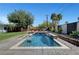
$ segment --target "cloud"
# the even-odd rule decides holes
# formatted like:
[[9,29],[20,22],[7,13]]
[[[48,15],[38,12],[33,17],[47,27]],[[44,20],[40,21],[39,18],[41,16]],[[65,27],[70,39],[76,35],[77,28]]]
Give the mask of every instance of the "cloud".
[[4,24],[8,24],[9,23],[7,17],[5,16],[0,16],[0,22]]

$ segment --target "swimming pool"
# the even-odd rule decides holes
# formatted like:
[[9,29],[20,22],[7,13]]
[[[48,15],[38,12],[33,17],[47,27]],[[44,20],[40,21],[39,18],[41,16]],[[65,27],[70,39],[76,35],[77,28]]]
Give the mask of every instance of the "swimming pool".
[[61,45],[57,43],[54,39],[54,37],[52,37],[48,35],[47,35],[44,33],[36,33],[34,34],[28,38],[26,38],[26,39],[20,46],[27,47],[31,47],[31,46],[36,47],[45,46],[43,47],[50,46],[61,46]]
[[[37,33],[32,34],[30,35],[29,33],[29,37],[27,34],[26,37],[22,38],[22,40],[10,48],[11,49],[47,49],[45,48],[50,49],[55,49],[53,48],[58,49],[68,49],[70,48],[60,42],[59,41],[58,42],[59,38],[55,39],[54,36],[49,34],[37,32]],[[51,34],[52,34],[52,33],[51,32]]]

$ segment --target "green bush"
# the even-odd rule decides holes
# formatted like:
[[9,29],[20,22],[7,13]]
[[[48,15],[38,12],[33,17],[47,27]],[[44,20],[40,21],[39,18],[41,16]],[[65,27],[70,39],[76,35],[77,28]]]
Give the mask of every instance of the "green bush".
[[55,29],[53,28],[50,29],[51,32],[55,32]]
[[79,36],[79,31],[72,31],[72,33],[70,33],[70,36],[75,37],[75,38]]
[[62,33],[62,28],[58,28],[58,33]]
[[6,25],[6,28],[7,32],[13,32],[15,28],[15,25],[13,24],[10,24]]

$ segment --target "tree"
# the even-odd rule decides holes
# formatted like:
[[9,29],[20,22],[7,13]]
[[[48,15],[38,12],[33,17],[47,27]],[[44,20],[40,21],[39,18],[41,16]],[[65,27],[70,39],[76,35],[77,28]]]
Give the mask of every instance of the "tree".
[[27,29],[29,25],[32,25],[34,18],[30,12],[27,12],[23,10],[15,10],[15,11],[9,14],[8,17],[9,22],[14,23],[18,28],[23,29]]
[[60,14],[53,13],[52,15],[51,13],[51,18],[53,26],[54,26],[55,32],[58,32],[58,24],[61,19],[62,19],[62,15]]
[[51,23],[49,22],[45,22],[47,21],[43,22],[42,24],[39,24],[38,28],[44,29],[51,26]]

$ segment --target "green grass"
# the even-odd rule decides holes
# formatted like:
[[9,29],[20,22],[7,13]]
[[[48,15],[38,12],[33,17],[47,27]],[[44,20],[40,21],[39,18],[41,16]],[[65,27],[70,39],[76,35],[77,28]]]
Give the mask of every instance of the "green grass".
[[0,41],[3,40],[10,39],[8,38],[14,37],[20,35],[25,34],[25,32],[12,32],[8,33],[0,33]]

